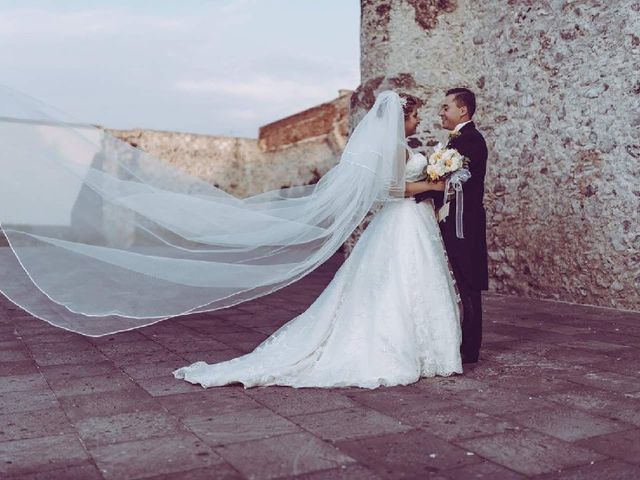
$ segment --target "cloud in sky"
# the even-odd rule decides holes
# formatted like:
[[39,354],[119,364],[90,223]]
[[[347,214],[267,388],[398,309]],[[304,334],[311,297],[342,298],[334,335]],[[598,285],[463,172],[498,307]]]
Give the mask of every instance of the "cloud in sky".
[[282,100],[285,92],[287,96],[297,98],[321,98],[326,92],[326,88],[310,80],[306,84],[286,79],[278,79],[263,75],[257,75],[247,79],[235,81],[225,80],[204,80],[196,81],[190,80],[178,82],[177,87],[187,92],[219,94],[224,94],[251,99],[263,102],[272,102]]
[[335,97],[339,88],[356,88],[359,82],[359,2],[355,0],[183,0],[179,2],[163,0],[128,2],[117,0],[106,1],[0,0],[0,59],[4,73],[2,83],[35,96],[68,112],[80,120],[113,128],[148,128],[225,135],[256,136],[258,126]]

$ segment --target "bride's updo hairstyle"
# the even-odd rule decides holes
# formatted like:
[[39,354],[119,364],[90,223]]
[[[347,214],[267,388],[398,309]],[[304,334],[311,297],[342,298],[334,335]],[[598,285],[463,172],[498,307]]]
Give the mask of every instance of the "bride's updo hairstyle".
[[419,108],[423,105],[423,101],[416,97],[412,95],[404,93],[399,93],[401,100],[402,107],[405,120],[410,116],[413,111]]

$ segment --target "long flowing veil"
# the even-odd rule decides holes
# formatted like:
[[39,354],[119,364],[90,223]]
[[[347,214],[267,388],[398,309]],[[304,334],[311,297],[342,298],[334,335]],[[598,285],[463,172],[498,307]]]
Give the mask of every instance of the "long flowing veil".
[[61,328],[94,337],[144,326],[173,316],[220,309],[273,292],[303,277],[329,258],[340,247],[375,203],[403,198],[405,154],[403,114],[398,95],[390,91],[380,93],[373,107],[354,130],[337,165],[313,185],[276,190],[240,200],[205,182],[184,173],[97,128],[76,123],[50,107],[10,89],[0,88],[0,223],[9,247],[0,248],[0,289],[7,298],[31,314]]

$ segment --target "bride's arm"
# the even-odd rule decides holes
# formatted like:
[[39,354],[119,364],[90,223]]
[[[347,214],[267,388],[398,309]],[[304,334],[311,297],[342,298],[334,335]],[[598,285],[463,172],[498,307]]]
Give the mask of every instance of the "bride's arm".
[[444,191],[445,185],[444,181],[433,182],[427,181],[421,181],[417,182],[407,182],[405,185],[405,197],[409,197],[412,196],[429,191]]

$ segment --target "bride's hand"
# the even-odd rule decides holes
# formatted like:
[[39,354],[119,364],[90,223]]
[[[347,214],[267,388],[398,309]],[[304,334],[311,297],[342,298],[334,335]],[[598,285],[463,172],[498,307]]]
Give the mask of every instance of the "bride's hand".
[[435,191],[443,191],[445,190],[446,182],[443,180],[439,180],[441,181],[434,182],[430,182],[432,186],[432,190]]
[[444,191],[445,185],[444,181],[433,182],[424,180],[426,181],[410,182],[406,183],[405,188],[405,197],[413,196],[422,193],[430,191]]

